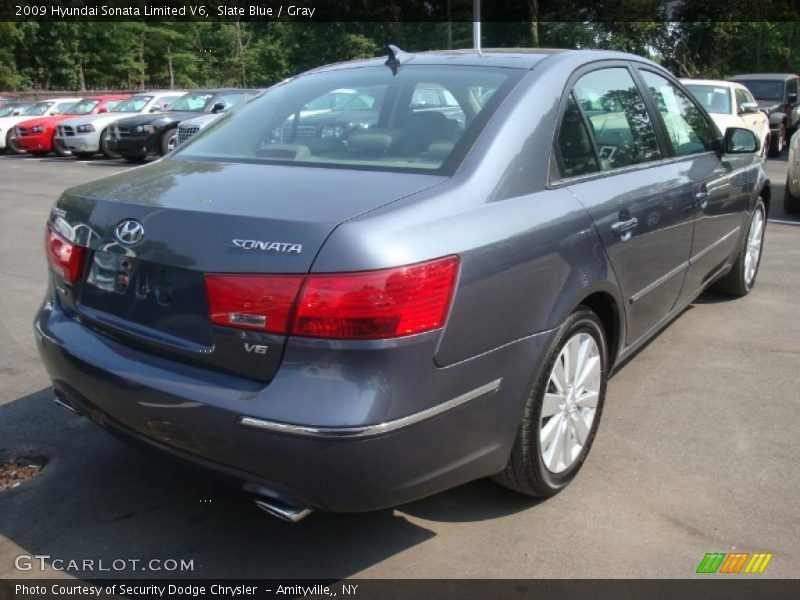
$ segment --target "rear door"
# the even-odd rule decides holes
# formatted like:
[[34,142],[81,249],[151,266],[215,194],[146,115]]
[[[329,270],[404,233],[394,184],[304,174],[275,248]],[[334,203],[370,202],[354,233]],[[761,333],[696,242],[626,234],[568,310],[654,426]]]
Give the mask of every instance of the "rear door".
[[716,149],[714,139],[716,135],[711,119],[700,109],[692,96],[662,74],[642,67],[639,72],[659,113],[659,119],[666,132],[672,152],[676,158],[675,164],[684,179],[689,180],[695,201],[696,219],[689,261],[690,265],[681,298],[689,301],[721,269],[736,247],[748,203],[749,194],[757,180],[757,166],[754,162],[754,155],[721,156]]
[[570,189],[591,215],[626,301],[627,343],[632,343],[655,326],[674,306],[681,290],[691,248],[694,213],[694,203],[688,178],[672,162],[632,71],[625,62],[615,62],[576,74],[566,103],[557,142],[562,171]]

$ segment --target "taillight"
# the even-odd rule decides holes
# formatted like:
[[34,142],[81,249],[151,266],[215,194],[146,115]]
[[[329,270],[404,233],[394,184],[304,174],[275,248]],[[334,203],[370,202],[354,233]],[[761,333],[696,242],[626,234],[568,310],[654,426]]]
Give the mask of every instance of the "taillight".
[[205,280],[211,319],[213,323],[224,326],[248,329],[281,334],[287,334],[290,315],[298,292],[303,281],[303,275],[277,275],[263,276],[259,275],[207,274]]
[[428,331],[442,327],[446,318],[458,267],[458,257],[452,256],[413,265],[376,271],[333,274],[312,274],[307,277],[300,295],[292,329],[292,335],[322,338],[355,339],[373,339],[399,337]]
[[343,339],[376,339],[400,337],[430,331],[443,326],[448,312],[459,265],[458,256],[448,257],[401,267],[372,271],[329,274],[291,275],[233,275],[211,274],[205,276],[212,323],[219,325],[307,337]]
[[80,274],[83,258],[84,248],[80,246],[73,244],[54,231],[48,224],[45,234],[45,238],[46,252],[50,268],[66,282],[72,284],[78,282]]

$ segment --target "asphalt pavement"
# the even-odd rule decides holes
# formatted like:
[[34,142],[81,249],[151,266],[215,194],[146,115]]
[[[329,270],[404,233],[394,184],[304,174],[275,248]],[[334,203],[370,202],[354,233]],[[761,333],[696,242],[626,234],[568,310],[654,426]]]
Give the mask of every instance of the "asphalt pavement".
[[[314,514],[297,525],[282,523],[257,510],[248,497],[184,466],[129,447],[87,421],[55,406],[46,374],[37,359],[31,323],[45,288],[44,225],[51,206],[64,188],[132,167],[116,161],[0,156],[0,160],[0,455],[45,455],[50,461],[35,480],[0,494],[0,578],[129,576],[331,578],[497,578],[692,577],[705,552],[767,552],[775,554],[763,577],[796,577],[800,553],[800,462],[794,446],[800,426],[800,318],[800,218],[783,215],[781,204],[786,173],[785,159],[768,161],[774,195],[758,284],[748,297],[733,300],[707,292],[612,378],[596,443],[577,479],[558,496],[539,503],[482,480],[391,510],[356,515]],[[30,563],[19,555],[49,555],[47,566],[55,559],[102,560],[106,568],[118,559],[169,559],[191,561],[191,571],[141,571],[141,564],[107,572],[16,569]]]

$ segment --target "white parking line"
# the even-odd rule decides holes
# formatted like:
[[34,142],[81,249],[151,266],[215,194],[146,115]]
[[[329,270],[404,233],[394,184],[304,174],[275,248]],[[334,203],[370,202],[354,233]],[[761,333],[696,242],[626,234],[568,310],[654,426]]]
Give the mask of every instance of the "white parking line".
[[787,225],[800,226],[800,221],[791,221],[775,219],[768,219],[768,222],[773,223],[775,223]]

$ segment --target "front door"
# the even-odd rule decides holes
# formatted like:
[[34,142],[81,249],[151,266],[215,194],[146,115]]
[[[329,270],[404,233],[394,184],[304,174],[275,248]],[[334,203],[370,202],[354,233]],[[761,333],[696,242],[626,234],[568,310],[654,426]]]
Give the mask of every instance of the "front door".
[[689,262],[695,208],[691,182],[670,159],[663,143],[656,134],[656,128],[631,72],[626,66],[595,69],[578,79],[572,91],[574,99],[581,112],[599,160],[600,176],[572,183],[569,188],[591,215],[624,296],[627,328],[626,343],[631,344],[655,327],[671,310],[678,299]]

